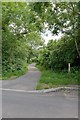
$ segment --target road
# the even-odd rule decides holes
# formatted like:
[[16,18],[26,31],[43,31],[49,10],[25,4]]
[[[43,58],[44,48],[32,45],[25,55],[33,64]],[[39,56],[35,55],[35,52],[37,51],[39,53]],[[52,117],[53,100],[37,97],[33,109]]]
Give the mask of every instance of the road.
[[[10,91],[4,90],[3,90],[2,95],[2,114],[3,118],[78,118],[78,96],[76,91],[75,94],[69,94],[64,92],[60,92],[42,93],[30,93],[22,91],[14,91],[8,90]],[[6,81],[3,82],[3,89],[8,89],[6,88],[12,89],[23,90],[23,89],[27,91],[28,90],[33,90],[35,88],[34,86],[38,80],[39,76],[40,78],[40,73],[37,68],[35,68],[33,64],[29,66],[29,72],[25,75],[21,77],[16,79],[17,80]],[[11,82],[12,81],[14,82]]]
[[17,92],[7,91],[3,91],[2,104],[2,116],[5,118],[77,118],[78,116],[78,100],[77,96],[74,96],[64,95],[60,93],[51,93],[37,94],[29,93]]

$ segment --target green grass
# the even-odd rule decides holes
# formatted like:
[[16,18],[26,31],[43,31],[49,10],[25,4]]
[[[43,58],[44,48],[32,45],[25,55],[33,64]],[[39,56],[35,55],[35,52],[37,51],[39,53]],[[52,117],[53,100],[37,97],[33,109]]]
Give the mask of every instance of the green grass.
[[42,89],[46,89],[60,86],[71,85],[76,85],[80,84],[79,77],[80,79],[80,72],[77,72],[77,71],[73,73],[61,72],[56,72],[47,70],[43,70],[45,71],[42,71],[42,75],[39,81],[39,83],[38,83],[36,88],[37,90]]
[[15,70],[14,72],[8,71],[10,72],[4,71],[2,73],[2,80],[12,80],[20,76],[25,74],[28,70],[28,68],[26,64],[25,64],[21,70]]

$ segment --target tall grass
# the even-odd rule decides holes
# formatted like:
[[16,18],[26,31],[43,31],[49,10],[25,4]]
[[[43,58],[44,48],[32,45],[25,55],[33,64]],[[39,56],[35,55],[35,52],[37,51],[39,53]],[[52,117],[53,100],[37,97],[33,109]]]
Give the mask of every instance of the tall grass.
[[8,71],[10,72],[6,71],[2,71],[2,80],[6,80],[9,79],[7,80],[11,79],[9,80],[14,79],[20,76],[25,74],[28,70],[28,66],[25,62],[20,70],[15,69],[14,71]]
[[42,70],[42,75],[36,88],[37,89],[45,89],[58,86],[69,85],[76,85],[80,84],[80,82],[79,78],[80,72],[78,72],[78,71],[73,73],[61,72],[56,72],[48,70],[44,70],[43,72]]

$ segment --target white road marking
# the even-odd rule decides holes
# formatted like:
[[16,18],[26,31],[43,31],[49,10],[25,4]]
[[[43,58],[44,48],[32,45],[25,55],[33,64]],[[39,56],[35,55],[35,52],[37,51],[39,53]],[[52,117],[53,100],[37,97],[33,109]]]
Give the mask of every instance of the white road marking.
[[[10,91],[17,92],[21,92],[34,93],[42,93],[55,92],[59,90],[66,89],[73,90],[75,90],[73,89],[78,90],[78,88],[74,88],[66,87],[59,87],[57,88],[46,89],[40,90],[31,90],[33,91],[25,90],[13,89],[4,88],[0,88],[1,91]],[[66,96],[66,95],[65,94],[65,96]]]
[[8,91],[17,92],[37,92],[35,91],[29,91],[16,89],[0,89],[0,90],[4,91]]
[[54,92],[63,88],[61,87],[57,88],[53,88],[49,89],[38,90],[28,91],[30,90],[25,90],[13,89],[4,88],[0,88],[1,91],[8,91],[17,92],[21,92],[34,93],[43,93],[52,92],[53,91]]

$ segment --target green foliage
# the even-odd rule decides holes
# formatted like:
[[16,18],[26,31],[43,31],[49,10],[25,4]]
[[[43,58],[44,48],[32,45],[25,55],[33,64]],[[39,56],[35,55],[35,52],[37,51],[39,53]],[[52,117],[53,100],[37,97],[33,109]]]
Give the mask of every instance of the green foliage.
[[80,19],[79,20],[80,16],[80,2],[59,2],[55,4],[52,1],[51,3],[49,2],[48,1],[46,5],[43,1],[43,3],[33,3],[32,7],[37,14],[38,14],[41,19],[43,19],[43,22],[48,24],[47,28],[46,26],[45,28],[45,23],[44,26],[45,30],[46,28],[50,30],[54,36],[54,34],[58,35],[59,31],[60,32],[64,34],[66,34],[66,35],[71,37],[75,43],[76,50],[78,54],[79,60],[80,58],[80,38],[79,40],[80,36],[79,38],[80,34],[80,21],[79,23]]
[[42,67],[43,66],[48,69],[55,70],[55,69],[60,70],[67,69],[68,67],[68,63],[71,63],[71,67],[80,66],[79,59],[77,56],[78,56],[78,54],[76,50],[75,43],[73,39],[73,38],[66,36],[64,36],[64,37],[57,41],[56,40],[54,41],[50,40],[52,41],[49,41],[49,42],[45,48],[45,49],[42,50],[42,52],[40,52],[38,59],[38,65],[39,63]]
[[63,72],[56,72],[48,70],[44,70],[42,73],[42,75],[39,81],[39,82],[36,87],[37,90],[44,89],[52,88],[62,86],[67,86],[68,85],[69,86],[76,85],[80,84],[80,81],[78,81],[78,76],[79,78],[80,70],[78,73],[78,71],[74,73],[70,73],[70,74],[66,72],[65,73]]
[[[53,70],[55,69],[60,70],[67,69],[68,65],[68,63],[71,63],[71,67],[75,67],[77,66],[79,70],[80,64],[80,35],[79,24],[80,18],[79,20],[80,14],[79,16],[80,8],[80,2],[68,2],[70,3],[64,2],[59,2],[55,4],[53,3],[47,3],[47,7],[43,1],[43,3],[39,3],[38,6],[37,3],[33,3],[33,5],[32,7],[34,10],[39,16],[39,17],[43,19],[44,23],[47,23],[47,27],[44,26],[45,30],[46,28],[48,29],[52,31],[53,35],[56,34],[56,35],[60,32],[64,33],[63,34],[63,36],[60,40],[56,41],[51,40],[44,49],[41,50],[38,59],[38,64],[45,67],[45,68]],[[37,8],[38,7],[40,9],[40,13],[39,10]],[[42,8],[45,10],[41,10]]]
[[6,71],[8,70],[3,71],[2,79],[5,80],[9,79],[8,80],[10,79],[11,80],[16,78],[22,75],[26,74],[26,73],[28,70],[27,66],[28,68],[28,66],[25,62],[21,67],[21,69],[16,69],[13,71]]
[[16,36],[9,32],[3,32],[2,37],[3,38],[2,43],[2,69],[3,75],[2,73],[3,77],[6,76],[10,71],[10,75],[11,73],[15,73],[15,71],[21,71],[19,70],[23,71],[24,62],[25,63],[27,68],[27,63],[25,54],[27,54],[25,48],[24,50],[25,43],[21,41],[18,40]]
[[36,58],[38,54],[37,51],[37,49],[38,47],[43,45],[43,40],[40,35],[39,30],[41,29],[42,25],[41,21],[40,23],[40,18],[36,18],[36,14],[35,11],[31,11],[30,5],[26,3],[10,2],[6,2],[2,3],[2,66],[3,78],[7,76],[7,78],[12,75],[16,74],[18,77],[18,74],[23,74],[26,69],[25,67],[24,69],[24,63],[27,68],[27,64],[31,62],[31,59]]
[[[3,12],[2,16],[3,30],[6,30],[7,26],[9,25],[8,29],[12,30],[14,33],[18,35],[18,37],[23,36],[30,32],[37,31],[39,31],[42,27],[41,19],[36,17],[37,16],[35,12],[36,11],[31,11],[31,8],[28,3],[18,2],[5,2],[7,3],[2,3],[2,14]],[[23,30],[22,32],[20,31]],[[21,33],[23,34],[20,34]]]
[[[2,56],[3,74],[4,77],[5,73],[6,72],[13,72],[17,70],[22,70],[24,62],[25,64],[36,60],[37,58],[37,64],[41,65],[47,69],[56,70],[54,69],[60,70],[67,69],[68,63],[71,63],[71,67],[77,67],[79,70],[80,64],[80,36],[80,31],[79,27],[80,21],[79,17],[80,11],[80,3],[72,2],[69,3],[65,2],[59,2],[55,4],[50,2],[44,3],[46,2],[34,3],[30,3],[12,2],[6,2],[2,3],[2,34],[3,32],[2,39],[2,45],[3,43],[2,50],[3,58]],[[64,34],[62,38],[60,40],[56,41],[51,40],[47,45],[48,46],[44,46],[44,41],[41,37],[41,32],[45,32],[45,29],[50,30],[51,30],[52,34],[56,34],[57,35],[60,31]],[[41,49],[40,46],[43,46]]]

